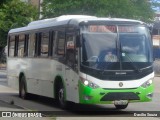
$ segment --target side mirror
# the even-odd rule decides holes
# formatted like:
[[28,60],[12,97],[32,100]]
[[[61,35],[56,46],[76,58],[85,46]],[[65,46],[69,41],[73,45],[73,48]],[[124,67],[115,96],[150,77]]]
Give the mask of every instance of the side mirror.
[[76,47],[81,47],[80,36],[78,34],[76,37]]
[[152,40],[153,38],[153,27],[154,26],[150,25],[148,27],[151,37]]

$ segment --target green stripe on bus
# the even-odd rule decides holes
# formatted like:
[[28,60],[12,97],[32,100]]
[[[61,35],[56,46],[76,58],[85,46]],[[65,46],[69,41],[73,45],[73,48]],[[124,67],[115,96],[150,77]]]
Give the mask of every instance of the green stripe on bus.
[[[84,85],[79,81],[79,100],[81,104],[111,104],[114,102],[112,101],[101,101],[102,97],[108,93],[121,92],[126,92],[141,93],[137,96],[139,96],[140,100],[129,100],[129,102],[148,102],[152,100],[153,99],[148,98],[146,94],[153,93],[153,92],[154,87],[152,83],[149,87],[146,88],[140,87],[132,89],[128,88],[130,89],[107,89],[109,90],[101,88],[93,89],[89,87]],[[85,97],[90,97],[90,99],[89,100],[85,100]]]

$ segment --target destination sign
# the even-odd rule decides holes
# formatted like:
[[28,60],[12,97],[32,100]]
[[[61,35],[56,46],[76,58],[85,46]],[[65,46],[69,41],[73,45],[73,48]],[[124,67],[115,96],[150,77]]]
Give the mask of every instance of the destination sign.
[[136,32],[136,28],[133,26],[118,26],[118,28],[117,30],[117,26],[111,25],[91,25],[88,27],[88,31],[91,32],[109,32],[116,33],[117,31],[118,30],[118,32],[122,32],[120,33],[126,32],[124,33],[128,32],[126,33],[135,32]]

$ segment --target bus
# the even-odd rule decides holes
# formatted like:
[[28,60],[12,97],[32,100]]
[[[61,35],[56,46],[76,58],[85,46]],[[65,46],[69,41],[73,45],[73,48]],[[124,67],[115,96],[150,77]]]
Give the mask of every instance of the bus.
[[19,90],[19,96],[24,99],[28,98],[30,93],[51,98],[53,98],[58,101],[61,108],[66,108],[69,102],[83,104],[113,104],[118,109],[125,109],[129,103],[136,102],[148,102],[152,100],[154,86],[152,82],[154,77],[153,65],[152,44],[150,32],[146,24],[140,21],[128,19],[112,18],[100,18],[95,16],[79,15],[63,15],[58,17],[30,22],[27,26],[10,30],[8,34],[8,47],[7,70],[8,85],[18,90]]

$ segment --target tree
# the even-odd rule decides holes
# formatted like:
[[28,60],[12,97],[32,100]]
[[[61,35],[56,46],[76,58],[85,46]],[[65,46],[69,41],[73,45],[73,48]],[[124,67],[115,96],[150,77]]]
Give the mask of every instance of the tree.
[[20,27],[26,26],[28,23],[38,18],[38,10],[35,10],[38,8],[33,7],[33,6],[19,0],[2,0],[2,2],[0,4],[0,54],[2,50],[6,45],[7,43],[7,35],[10,29]]
[[108,17],[108,16],[113,17],[129,18],[142,20],[144,21],[148,21],[153,18],[154,14],[154,12],[151,7],[152,4],[146,0],[66,0],[44,0],[42,6],[43,10],[42,14],[44,18],[60,16],[60,15],[71,14],[83,14],[99,16]]
[[12,0],[12,1],[10,0],[10,3],[9,1],[5,4],[2,5],[2,8],[0,8],[0,19],[1,17],[0,22],[0,47],[4,47],[6,45],[7,35],[8,31],[13,28],[22,27],[26,25],[30,22],[38,18],[38,14],[36,9],[35,11],[36,8],[31,5],[28,4],[20,1],[21,0]]
[[0,7],[4,6],[2,5],[8,2],[9,1],[10,2],[12,0],[1,0],[0,5]]

